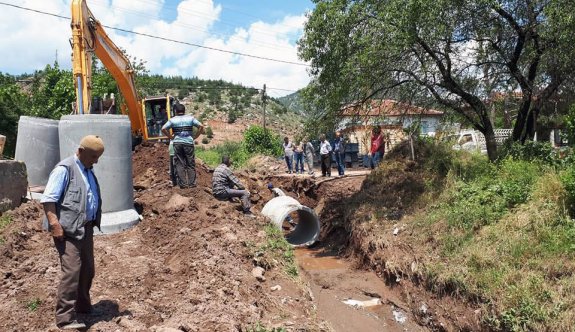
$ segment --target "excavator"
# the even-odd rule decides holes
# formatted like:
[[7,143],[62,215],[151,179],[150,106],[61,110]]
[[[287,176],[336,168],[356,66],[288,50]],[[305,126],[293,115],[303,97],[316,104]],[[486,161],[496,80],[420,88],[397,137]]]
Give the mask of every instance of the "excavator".
[[[116,81],[124,100],[120,108],[121,113],[129,116],[133,139],[133,145],[137,144],[142,141],[167,139],[161,132],[161,126],[173,116],[173,107],[178,101],[171,95],[139,98],[135,82],[135,73],[129,59],[113,42],[106,33],[102,25],[94,16],[88,7],[85,0],[73,0],[71,4],[72,18],[71,24],[72,32],[71,44],[73,49],[72,58],[72,68],[76,93],[75,113],[80,114],[101,113],[103,109],[100,98],[92,98],[92,66],[93,54],[97,57]],[[108,111],[115,109],[111,106]]]

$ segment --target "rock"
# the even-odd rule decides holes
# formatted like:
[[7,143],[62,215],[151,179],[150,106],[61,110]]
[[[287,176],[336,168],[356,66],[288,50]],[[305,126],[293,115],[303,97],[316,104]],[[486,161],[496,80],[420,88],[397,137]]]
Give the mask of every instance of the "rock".
[[260,268],[259,266],[252,269],[252,276],[256,278],[257,280],[262,282],[266,280],[266,279],[264,276],[265,271],[261,266]]
[[398,235],[400,230],[398,229],[400,228],[395,227],[393,231],[393,235],[396,235],[394,236]]
[[224,233],[224,238],[230,241],[236,241],[238,239],[236,235],[232,233],[226,233],[225,235]]
[[191,200],[190,198],[182,196],[176,193],[171,196],[165,207],[165,209],[171,209],[182,208],[187,206],[190,204]]
[[272,292],[273,291],[278,291],[282,289],[280,285],[276,285],[270,288]]

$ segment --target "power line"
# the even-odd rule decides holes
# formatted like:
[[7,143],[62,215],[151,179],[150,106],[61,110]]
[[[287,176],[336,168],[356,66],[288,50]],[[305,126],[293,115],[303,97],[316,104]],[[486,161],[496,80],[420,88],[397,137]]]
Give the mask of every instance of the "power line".
[[[154,19],[157,17],[144,13],[146,12],[138,11],[134,10],[116,6],[110,6],[102,4],[96,2],[91,5],[106,8],[112,8],[116,10],[128,13],[131,15],[148,18]],[[291,47],[268,43],[259,40],[254,38],[250,38],[253,43],[260,46],[268,48],[277,50],[284,49],[291,49]],[[187,29],[204,33],[208,33],[210,32],[198,26],[195,26],[190,24],[186,24],[174,21],[170,24],[177,26]],[[268,33],[261,30],[257,29],[258,33],[270,36],[275,36],[274,34]],[[191,13],[188,14],[199,17],[204,18],[209,17],[205,15],[195,14]],[[220,23],[225,24],[231,26],[235,26],[227,22],[219,21]],[[224,35],[231,39],[232,35]],[[285,32],[280,35],[287,35]],[[187,13],[187,12],[182,10],[182,13]]]
[[[221,52],[236,55],[248,57],[263,60],[282,63],[302,66],[311,67],[308,64],[284,60],[275,59],[261,56],[252,55],[250,54],[232,51],[191,43],[153,35],[145,33],[141,33],[121,28],[113,27],[106,25],[102,24],[103,27],[114,30],[132,34],[170,42],[180,44]],[[71,18],[65,16],[42,11],[12,4],[1,2],[0,1],[0,5],[3,5],[34,12],[59,18],[70,20]]]

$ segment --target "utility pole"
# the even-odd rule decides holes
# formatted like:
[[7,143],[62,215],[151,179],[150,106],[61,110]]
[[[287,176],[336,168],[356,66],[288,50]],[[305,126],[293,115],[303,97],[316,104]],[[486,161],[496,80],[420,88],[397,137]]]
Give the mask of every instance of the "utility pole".
[[267,100],[266,91],[266,84],[264,84],[263,87],[262,95],[263,111],[263,125],[264,131],[266,128],[266,104]]

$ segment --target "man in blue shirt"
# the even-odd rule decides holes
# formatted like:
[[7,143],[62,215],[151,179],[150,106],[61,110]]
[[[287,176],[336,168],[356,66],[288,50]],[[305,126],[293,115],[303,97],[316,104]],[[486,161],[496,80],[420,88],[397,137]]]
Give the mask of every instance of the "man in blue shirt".
[[104,150],[104,145],[100,136],[88,135],[82,139],[75,155],[62,160],[51,172],[44,194],[41,200],[45,211],[44,228],[50,231],[60,258],[62,273],[57,295],[56,314],[56,325],[62,329],[82,329],[86,327],[84,323],[77,321],[76,313],[93,313],[89,292],[95,273],[93,247],[93,227],[100,227],[101,215],[101,198],[99,185],[91,166],[97,163]]
[[[175,107],[176,116],[167,121],[162,128],[162,132],[173,142],[174,154],[174,164],[177,175],[178,184],[180,188],[188,188],[195,187],[196,183],[195,160],[194,140],[203,133],[204,127],[199,121],[192,116],[185,114],[185,106],[178,103]],[[193,127],[197,127],[198,129],[195,135],[193,133]],[[169,132],[171,128],[172,133]]]
[[333,151],[338,170],[338,174],[341,176],[345,175],[344,174],[345,168],[345,146],[343,137],[341,137],[341,135],[340,131],[335,132],[336,137],[334,143]]

